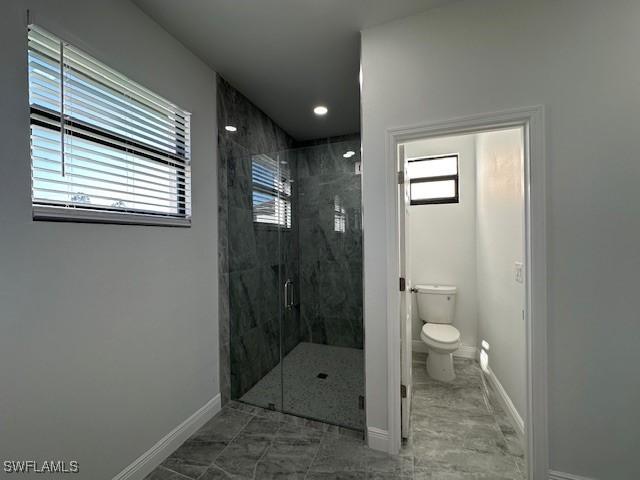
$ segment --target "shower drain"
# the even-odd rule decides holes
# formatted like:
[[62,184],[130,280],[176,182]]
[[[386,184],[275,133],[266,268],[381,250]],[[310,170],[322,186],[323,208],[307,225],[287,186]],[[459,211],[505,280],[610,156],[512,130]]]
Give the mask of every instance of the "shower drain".
[[325,379],[328,377],[328,374],[324,373],[319,373],[316,378]]

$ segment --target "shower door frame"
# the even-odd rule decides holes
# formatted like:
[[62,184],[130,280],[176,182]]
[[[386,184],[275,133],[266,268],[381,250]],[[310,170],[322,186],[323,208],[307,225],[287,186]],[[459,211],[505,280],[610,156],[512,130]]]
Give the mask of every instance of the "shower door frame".
[[[397,453],[401,445],[401,368],[399,311],[400,300],[397,285],[400,271],[398,233],[399,226],[398,209],[397,155],[399,145],[412,140],[472,133],[518,127],[522,128],[524,133],[524,170],[526,299],[525,303],[526,357],[526,394],[525,431],[528,480],[542,480],[548,478],[547,366],[547,285],[546,206],[546,153],[544,111],[543,105],[477,115],[440,122],[408,127],[388,129],[386,133],[386,161],[387,177],[386,188],[388,229],[387,270],[387,346],[388,396],[387,401],[388,441],[385,449],[391,453]],[[371,446],[372,435],[377,429],[369,428],[369,442]]]

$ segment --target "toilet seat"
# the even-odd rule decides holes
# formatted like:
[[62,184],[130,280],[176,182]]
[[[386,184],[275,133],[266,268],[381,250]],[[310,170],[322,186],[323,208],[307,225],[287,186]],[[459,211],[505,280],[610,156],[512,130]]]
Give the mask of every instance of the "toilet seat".
[[442,344],[451,346],[453,345],[457,345],[460,339],[460,333],[458,329],[448,324],[436,324],[426,323],[422,329],[421,336],[425,342],[430,343]]

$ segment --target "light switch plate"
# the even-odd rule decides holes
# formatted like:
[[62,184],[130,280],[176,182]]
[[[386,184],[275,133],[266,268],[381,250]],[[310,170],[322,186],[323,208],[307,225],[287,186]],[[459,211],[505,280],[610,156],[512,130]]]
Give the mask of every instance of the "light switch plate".
[[524,266],[522,262],[514,262],[514,267],[515,281],[519,283],[524,283]]

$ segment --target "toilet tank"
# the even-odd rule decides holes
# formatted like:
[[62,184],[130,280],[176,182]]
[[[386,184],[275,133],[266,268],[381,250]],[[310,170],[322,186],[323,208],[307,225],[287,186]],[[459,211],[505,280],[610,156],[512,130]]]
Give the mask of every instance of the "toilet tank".
[[422,321],[426,323],[450,324],[452,323],[455,310],[455,303],[457,290],[455,286],[435,285],[416,285],[415,287],[417,298],[418,314]]

